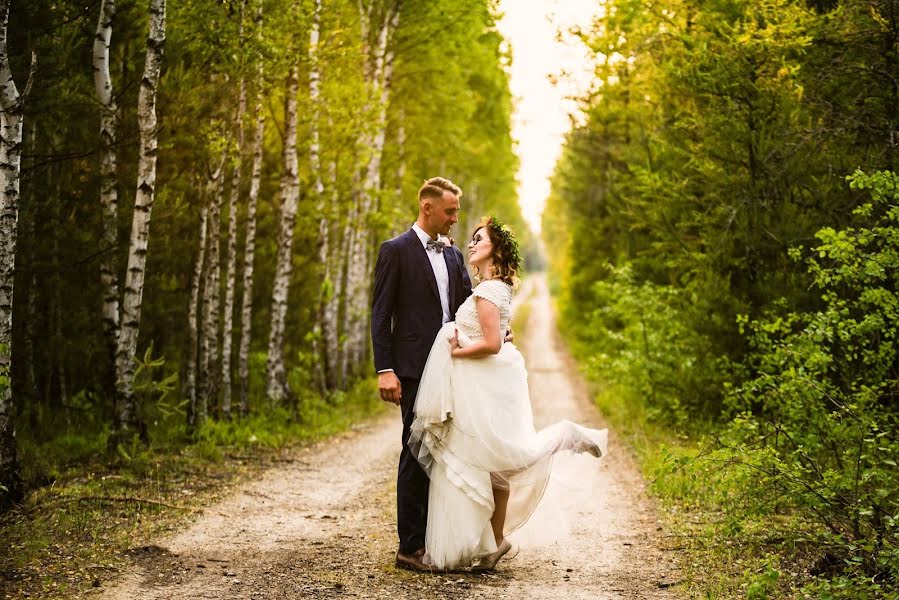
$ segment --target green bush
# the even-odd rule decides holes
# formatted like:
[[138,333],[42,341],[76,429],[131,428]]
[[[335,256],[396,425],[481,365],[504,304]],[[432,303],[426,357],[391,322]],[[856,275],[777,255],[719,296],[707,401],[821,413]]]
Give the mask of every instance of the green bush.
[[597,307],[578,336],[589,350],[587,363],[592,374],[617,388],[618,392],[643,405],[647,416],[651,420],[679,425],[712,420],[719,414],[721,396],[714,391],[721,389],[726,365],[712,341],[696,323],[710,318],[697,303],[696,295],[689,289],[660,285],[649,282],[636,282],[630,266],[618,267],[609,266],[609,277],[592,285],[593,297]]
[[896,344],[899,322],[899,177],[887,171],[867,175],[858,171],[848,179],[854,189],[868,191],[871,200],[854,211],[860,224],[838,231],[826,227],[816,234],[821,243],[808,254],[801,247],[790,253],[796,260],[805,260],[822,305],[818,311],[789,313],[782,302],[766,319],[740,321],[754,348],[745,365],[751,377],[731,390],[725,401],[734,418],[714,458],[755,474],[755,484],[744,491],[759,504],[792,510],[802,520],[817,525],[814,541],[821,552],[813,572],[820,579],[812,586],[823,597],[869,598],[899,587],[899,356]]

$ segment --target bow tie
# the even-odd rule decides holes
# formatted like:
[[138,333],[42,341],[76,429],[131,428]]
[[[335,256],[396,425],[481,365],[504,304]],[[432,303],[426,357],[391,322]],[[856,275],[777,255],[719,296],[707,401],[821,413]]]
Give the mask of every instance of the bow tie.
[[442,253],[446,245],[445,243],[439,240],[435,240],[429,238],[426,245],[426,250],[432,250],[438,253]]

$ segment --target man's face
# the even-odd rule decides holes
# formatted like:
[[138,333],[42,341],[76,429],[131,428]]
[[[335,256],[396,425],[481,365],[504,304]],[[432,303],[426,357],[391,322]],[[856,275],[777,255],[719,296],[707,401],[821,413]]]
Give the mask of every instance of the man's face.
[[441,235],[447,236],[452,228],[458,221],[458,215],[460,208],[460,202],[458,197],[450,191],[444,191],[442,198],[438,199],[433,199],[430,204],[430,210],[427,215],[428,223],[433,231]]

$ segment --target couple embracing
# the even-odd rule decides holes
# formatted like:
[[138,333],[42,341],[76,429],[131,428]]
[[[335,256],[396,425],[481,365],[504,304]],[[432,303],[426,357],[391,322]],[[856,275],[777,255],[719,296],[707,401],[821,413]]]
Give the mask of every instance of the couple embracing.
[[429,178],[419,190],[419,216],[410,230],[381,244],[375,271],[371,328],[375,364],[382,399],[400,406],[403,420],[402,443],[397,482],[398,567],[422,571],[491,570],[512,546],[506,536],[524,524],[536,507],[548,482],[553,454],[563,450],[589,453],[598,457],[606,454],[606,430],[594,430],[563,420],[539,431],[535,431],[523,357],[513,343],[509,327],[514,278],[520,266],[519,246],[512,232],[495,218],[483,218],[467,244],[468,261],[481,282],[473,289],[461,251],[446,237],[458,219],[462,190],[446,178]]

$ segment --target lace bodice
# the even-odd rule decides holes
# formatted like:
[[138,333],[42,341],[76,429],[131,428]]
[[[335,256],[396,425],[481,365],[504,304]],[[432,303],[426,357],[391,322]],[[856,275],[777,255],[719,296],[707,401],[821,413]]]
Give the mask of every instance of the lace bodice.
[[475,287],[471,296],[464,301],[457,311],[455,321],[459,330],[470,338],[482,338],[484,334],[481,328],[476,307],[476,298],[480,297],[494,304],[499,308],[500,316],[500,332],[507,332],[512,315],[511,305],[512,293],[512,287],[502,281],[493,279],[484,281]]

